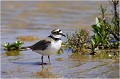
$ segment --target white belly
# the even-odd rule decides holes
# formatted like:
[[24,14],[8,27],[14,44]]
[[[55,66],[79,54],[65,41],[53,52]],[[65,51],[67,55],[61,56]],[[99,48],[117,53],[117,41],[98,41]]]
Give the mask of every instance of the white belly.
[[49,55],[56,54],[59,49],[60,49],[62,41],[60,39],[59,41],[55,42],[57,41],[52,42],[50,46],[49,46],[44,50],[33,50],[36,52],[42,55]]

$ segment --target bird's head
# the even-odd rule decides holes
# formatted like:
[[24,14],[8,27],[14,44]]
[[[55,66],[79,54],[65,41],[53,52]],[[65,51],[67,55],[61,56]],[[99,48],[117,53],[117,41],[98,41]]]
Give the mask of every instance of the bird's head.
[[67,37],[61,32],[63,31],[59,29],[55,29],[51,31],[51,35],[56,38],[61,38],[61,36]]

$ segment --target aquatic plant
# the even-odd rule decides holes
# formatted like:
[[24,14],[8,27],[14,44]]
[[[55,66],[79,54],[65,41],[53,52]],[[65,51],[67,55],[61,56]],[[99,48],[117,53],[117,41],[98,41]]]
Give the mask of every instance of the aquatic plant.
[[5,50],[10,51],[16,50],[20,50],[21,46],[22,46],[23,42],[17,41],[11,44],[7,42],[8,43],[4,43],[6,44],[1,46],[3,46]]
[[84,29],[74,32],[76,33],[70,34],[66,34],[67,38],[66,47],[67,48],[71,50],[73,51],[71,52],[83,52],[86,46],[87,41],[89,36],[89,32],[86,30],[82,30]]
[[104,22],[106,24],[105,28],[106,27],[105,29],[108,33],[112,35],[116,41],[119,41],[120,38],[119,33],[119,24],[120,20],[119,16],[119,12],[118,8],[119,4],[119,0],[111,0],[109,1],[112,6],[112,11],[111,9],[112,13],[112,16],[113,14],[112,18],[109,18],[105,16],[105,13],[107,9],[107,7],[103,7],[101,4],[100,8],[101,14],[101,18]]
[[109,48],[112,49],[118,49],[120,44],[120,41],[116,41],[118,42],[110,43]]
[[95,49],[96,48],[99,46],[103,46],[101,47],[105,48],[103,47],[109,44],[108,39],[109,41],[109,36],[107,31],[105,29],[106,24],[102,21],[104,20],[99,19],[101,18],[96,17],[96,24],[94,25],[92,25],[92,27],[94,31],[95,35],[94,33],[94,36],[92,36],[91,41],[91,45],[92,49],[91,47],[93,53]]
[[[92,36],[91,41],[91,48],[92,52],[96,53],[94,52],[95,48],[98,48],[96,47],[104,49],[105,48],[118,48],[120,43],[119,42],[119,36],[120,38],[119,33],[119,21],[120,21],[118,13],[117,8],[119,1],[117,0],[111,0],[110,2],[113,8],[113,17],[111,18],[106,17],[105,14],[105,13],[107,9],[107,7],[103,7],[101,4],[100,8],[101,14],[101,17],[98,18],[97,16],[96,20],[96,24],[94,25],[92,25],[92,27],[94,31],[95,35],[94,33],[94,36]],[[113,39],[117,40],[113,42],[115,43],[110,43],[109,38],[111,38],[111,40],[115,40]]]
[[61,48],[57,51],[56,55],[58,55],[58,56],[64,53],[64,52],[62,48]]
[[113,0],[109,1],[112,7],[112,10],[113,16],[110,21],[110,25],[107,30],[108,32],[109,30],[109,33],[113,35],[116,40],[119,41],[120,37],[119,34],[120,36],[119,31],[119,24],[120,20],[119,15],[119,0]]

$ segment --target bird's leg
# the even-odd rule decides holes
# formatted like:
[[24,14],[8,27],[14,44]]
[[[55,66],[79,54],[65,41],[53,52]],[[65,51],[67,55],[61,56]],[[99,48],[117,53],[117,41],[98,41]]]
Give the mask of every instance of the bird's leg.
[[48,54],[49,64],[51,64],[50,61],[50,56]]
[[42,66],[44,64],[43,61],[43,54],[41,58],[42,62]]

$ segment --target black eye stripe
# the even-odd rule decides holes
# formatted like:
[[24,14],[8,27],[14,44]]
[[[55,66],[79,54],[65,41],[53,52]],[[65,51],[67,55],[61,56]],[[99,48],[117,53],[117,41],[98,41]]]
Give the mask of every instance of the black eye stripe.
[[57,32],[52,32],[55,34],[59,34],[58,30]]

